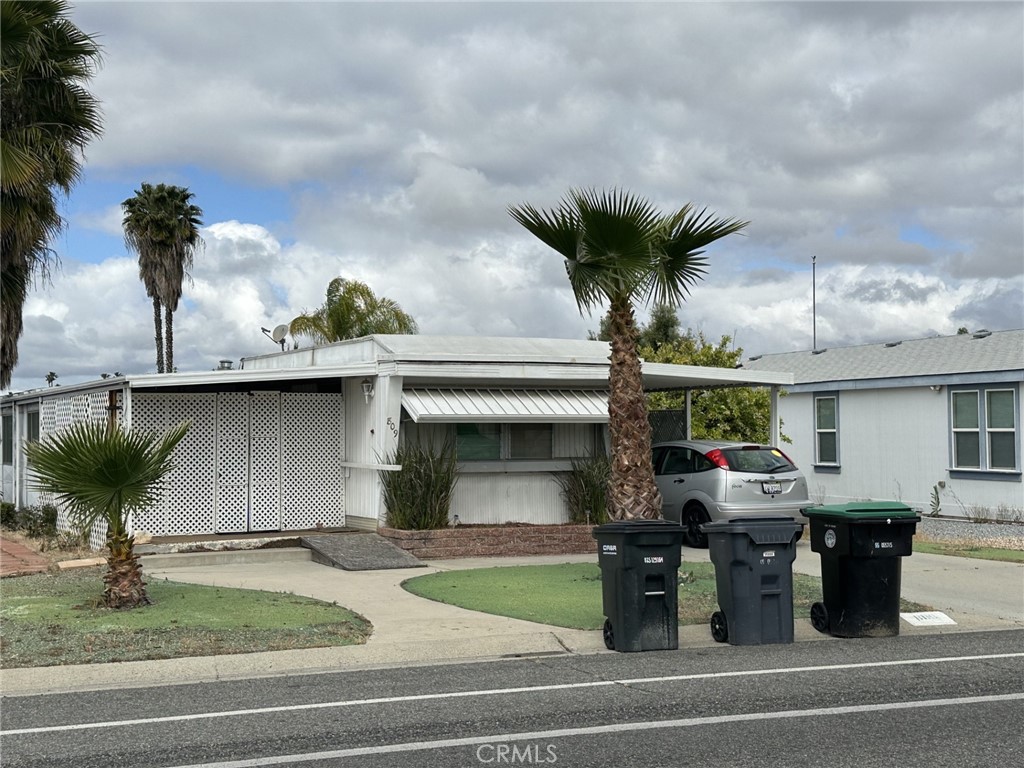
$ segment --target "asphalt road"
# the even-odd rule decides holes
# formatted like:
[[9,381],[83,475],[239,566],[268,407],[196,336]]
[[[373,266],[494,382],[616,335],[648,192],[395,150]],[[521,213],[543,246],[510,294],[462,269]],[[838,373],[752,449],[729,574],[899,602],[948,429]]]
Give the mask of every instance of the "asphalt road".
[[540,765],[624,768],[635,766],[829,766],[1019,766],[1024,744],[1024,629],[755,647],[722,646],[671,652],[535,657],[453,665],[376,669],[261,678],[238,681],[3,698],[0,713],[0,759],[4,768],[84,768],[200,766],[210,768],[270,766],[449,767]]

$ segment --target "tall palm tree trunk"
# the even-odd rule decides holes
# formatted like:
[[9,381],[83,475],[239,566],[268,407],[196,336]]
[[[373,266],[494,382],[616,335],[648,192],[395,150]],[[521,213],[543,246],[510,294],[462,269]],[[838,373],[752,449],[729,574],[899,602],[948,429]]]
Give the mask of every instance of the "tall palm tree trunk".
[[107,561],[108,569],[104,577],[106,587],[103,594],[104,602],[107,607],[115,609],[125,609],[134,608],[151,603],[146,592],[141,565],[138,557],[134,552],[134,536],[122,532],[108,532],[107,543],[109,553]]
[[26,300],[30,282],[30,271],[27,266],[7,257],[6,253],[0,277],[0,387],[7,388],[18,360],[18,342],[23,330],[23,308]]
[[657,519],[661,517],[662,499],[655,482],[651,457],[651,432],[643,386],[640,360],[636,351],[638,333],[632,306],[628,300],[612,303],[608,315],[611,344],[609,383],[609,424],[612,463],[609,490],[609,516],[613,519]]
[[153,300],[153,311],[155,334],[157,373],[165,373],[163,337],[161,318],[161,307],[159,299],[154,297]]
[[165,318],[164,326],[165,354],[166,373],[174,373],[173,358],[173,312],[169,306],[164,306]]

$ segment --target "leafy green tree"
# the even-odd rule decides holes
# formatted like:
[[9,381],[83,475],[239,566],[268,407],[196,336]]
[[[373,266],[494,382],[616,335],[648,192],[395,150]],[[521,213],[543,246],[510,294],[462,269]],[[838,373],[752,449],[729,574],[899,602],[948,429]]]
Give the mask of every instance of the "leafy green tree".
[[135,195],[122,203],[125,245],[139,256],[139,276],[152,300],[158,373],[173,372],[173,316],[181,297],[184,278],[189,277],[195,254],[204,244],[199,234],[202,210],[191,202],[194,196],[187,188],[169,185],[142,183]]
[[0,192],[3,201],[0,213],[0,387],[7,387],[18,358],[18,342],[23,331],[23,307],[34,278],[46,279],[57,258],[49,243],[66,225],[58,211],[57,194],[68,195],[80,176],[84,147],[103,130],[98,103],[84,87],[100,62],[100,46],[68,20],[69,4],[63,0],[4,0],[0,6]]
[[[763,443],[767,444],[770,439],[770,392],[763,388],[737,387],[691,391],[691,428],[694,439],[716,439]],[[651,362],[734,369],[742,358],[743,348],[730,349],[732,338],[725,334],[717,344],[709,342],[702,333],[695,335],[689,330],[675,341],[657,348],[645,347],[640,350],[641,357]],[[685,394],[681,392],[659,392],[648,395],[648,403],[651,411],[685,409]]]
[[651,433],[637,347],[638,334],[633,306],[636,302],[678,305],[707,270],[703,249],[713,242],[743,229],[748,223],[734,219],[721,219],[690,204],[664,215],[649,202],[624,191],[570,190],[556,209],[542,212],[527,204],[509,207],[510,216],[564,258],[569,280],[581,314],[608,302],[607,316],[611,350],[609,376],[609,427],[612,463],[609,491],[609,516],[613,519],[660,518],[661,498],[654,481],[651,460]]
[[134,536],[128,532],[129,516],[158,503],[162,480],[173,468],[172,453],[189,428],[188,421],[176,426],[163,435],[125,431],[120,426],[97,422],[81,422],[40,442],[26,443],[26,452],[33,476],[33,484],[38,490],[53,493],[58,502],[67,505],[72,523],[85,532],[99,521],[106,522],[107,568],[103,598],[108,608],[132,608],[149,603],[142,575],[142,568],[134,551]]
[[367,284],[339,277],[332,280],[327,289],[325,303],[315,311],[302,314],[291,321],[289,329],[292,336],[304,336],[319,344],[328,343],[376,334],[416,334],[418,329],[415,320],[392,299],[376,296]]

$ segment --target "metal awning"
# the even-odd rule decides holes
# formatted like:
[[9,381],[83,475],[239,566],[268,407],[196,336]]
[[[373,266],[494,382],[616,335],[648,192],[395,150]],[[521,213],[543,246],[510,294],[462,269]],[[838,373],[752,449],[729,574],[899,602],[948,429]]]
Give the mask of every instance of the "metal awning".
[[608,391],[595,390],[460,389],[421,388],[403,391],[402,404],[414,422],[469,422],[474,423],[545,422],[604,423],[608,421]]

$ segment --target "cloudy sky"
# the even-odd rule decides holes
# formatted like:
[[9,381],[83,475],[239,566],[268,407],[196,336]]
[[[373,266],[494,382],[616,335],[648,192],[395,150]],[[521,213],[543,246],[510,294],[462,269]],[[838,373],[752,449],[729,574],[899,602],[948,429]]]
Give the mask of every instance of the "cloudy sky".
[[578,313],[560,259],[509,219],[509,203],[553,207],[570,187],[625,187],[669,211],[691,201],[724,215],[752,221],[746,232],[712,246],[710,272],[680,311],[681,323],[716,339],[728,333],[747,355],[812,348],[811,256],[816,256],[817,345],[836,346],[955,333],[958,328],[1024,328],[1024,5],[1018,2],[584,3],[119,3],[78,1],[71,19],[102,42],[105,62],[90,87],[103,106],[105,134],[88,148],[84,178],[63,206],[69,229],[54,245],[63,267],[29,297],[13,390],[42,386],[49,370],[64,384],[97,378],[101,372],[147,373],[155,370],[151,307],[120,235],[121,204],[144,181],[188,186],[204,211],[204,243],[174,326],[178,370],[210,370],[219,361],[275,351],[262,332],[322,303],[326,285],[336,275],[362,280],[415,316],[422,333],[581,338],[600,321]]

